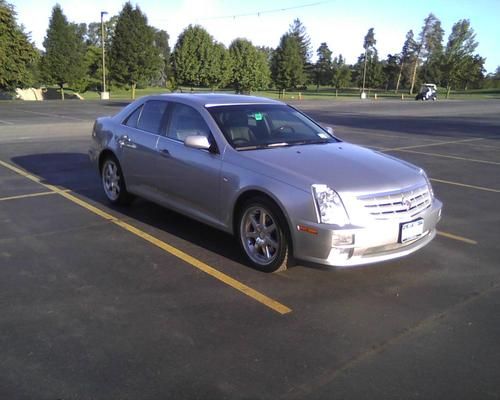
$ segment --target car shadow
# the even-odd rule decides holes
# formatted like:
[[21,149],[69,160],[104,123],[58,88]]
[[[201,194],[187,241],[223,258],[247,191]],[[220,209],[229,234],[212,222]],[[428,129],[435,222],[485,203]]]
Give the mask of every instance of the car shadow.
[[99,175],[90,162],[88,156],[83,153],[49,153],[18,156],[11,159],[13,163],[40,178],[42,183],[53,185],[72,191],[87,201],[112,210],[117,213],[122,214],[123,218],[129,218],[161,230],[176,237],[241,264],[248,265],[240,250],[238,243],[233,236],[143,199],[136,199],[131,206],[114,206],[108,202],[101,188]]

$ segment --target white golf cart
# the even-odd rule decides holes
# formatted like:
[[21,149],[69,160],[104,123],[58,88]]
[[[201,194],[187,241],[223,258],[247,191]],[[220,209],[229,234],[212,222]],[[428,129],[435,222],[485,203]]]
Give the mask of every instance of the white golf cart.
[[429,100],[433,100],[433,101],[437,100],[437,86],[434,84],[425,83],[421,85],[419,93],[416,95],[415,99],[424,101]]

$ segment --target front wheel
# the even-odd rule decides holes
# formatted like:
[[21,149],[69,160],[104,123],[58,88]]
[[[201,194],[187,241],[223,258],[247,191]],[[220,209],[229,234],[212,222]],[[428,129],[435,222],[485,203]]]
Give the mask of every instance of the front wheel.
[[286,228],[286,222],[279,208],[272,202],[265,198],[258,197],[250,200],[245,203],[240,214],[238,231],[240,244],[242,248],[253,267],[264,272],[276,272],[286,270],[289,259],[290,246],[288,232]]

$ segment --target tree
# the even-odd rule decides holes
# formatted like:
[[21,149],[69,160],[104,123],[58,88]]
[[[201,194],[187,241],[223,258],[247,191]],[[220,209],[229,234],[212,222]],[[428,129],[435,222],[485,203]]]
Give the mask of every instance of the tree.
[[318,49],[317,52],[318,59],[315,65],[315,79],[318,91],[320,85],[326,85],[330,83],[332,79],[332,52],[328,47],[327,43],[323,42]]
[[332,83],[336,90],[337,95],[338,90],[347,86],[351,79],[351,71],[348,65],[346,65],[345,61],[341,53],[338,57],[334,58],[332,66]]
[[370,28],[365,36],[364,41],[363,47],[365,51],[364,52],[364,64],[363,75],[362,90],[363,94],[365,91],[366,76],[367,62],[369,57],[370,59],[372,54],[375,50],[376,52],[375,47],[376,41],[374,35],[374,28]]
[[212,57],[209,65],[208,82],[212,90],[224,87],[230,83],[233,76],[233,60],[230,53],[222,43],[214,42],[212,50]]
[[399,75],[401,61],[399,55],[394,55],[388,54],[386,60],[382,62],[383,76],[385,90],[389,90],[390,88],[394,88],[397,84],[398,75]]
[[61,91],[61,97],[64,101],[64,85],[80,83],[85,74],[84,56],[85,54],[85,46],[82,35],[83,31],[82,27],[69,22],[58,4],[53,8],[46,36],[43,43],[45,48],[45,52],[42,57],[41,64],[42,75],[48,83],[57,84]]
[[443,53],[443,40],[444,30],[442,29],[440,20],[436,18],[427,33],[424,43],[424,48],[425,60],[421,69],[421,76],[424,82],[430,82],[440,84],[442,75],[441,72],[441,65]]
[[19,87],[23,87],[31,84],[33,79],[32,73],[32,69],[38,58],[38,53],[33,45],[30,41],[28,36],[16,22],[15,17],[15,12],[12,6],[3,0],[0,0],[0,90],[12,91]]
[[288,33],[282,36],[278,47],[273,54],[272,65],[272,76],[274,82],[280,91],[288,88],[302,86],[305,82],[305,75],[303,67],[303,60],[301,52],[300,44],[296,37]]
[[[101,35],[102,35],[101,22],[92,22],[88,24],[85,37],[85,41],[88,46],[95,46],[100,48],[102,44]],[[111,46],[111,43],[118,18],[118,16],[114,15],[108,20],[104,22],[104,26],[105,32],[104,34],[105,38],[105,45],[108,50]]]
[[309,35],[308,35],[305,27],[300,20],[297,17],[289,27],[289,31],[288,33],[296,39],[299,45],[302,60],[304,67],[308,63],[311,57],[311,43]]
[[400,54],[400,65],[399,72],[396,85],[395,92],[396,93],[398,92],[402,77],[403,73],[404,67],[409,64],[414,56],[414,50],[416,46],[416,43],[414,39],[414,35],[413,30],[407,31],[406,38],[402,50]]
[[[470,67],[474,52],[478,44],[475,39],[475,34],[468,19],[464,19],[455,23],[450,34],[444,55],[443,69],[447,90],[447,97],[449,97],[450,89],[458,85],[464,80],[464,76],[469,73],[468,67]],[[480,56],[477,58],[476,63],[481,63]]]
[[168,33],[164,30],[160,30],[153,28],[154,32],[154,45],[158,52],[161,59],[161,67],[159,71],[159,84],[164,85],[167,81],[170,76],[171,72],[171,68],[170,57],[171,53],[169,43],[169,37]]
[[173,68],[176,80],[179,84],[183,84],[191,86],[210,86],[210,81],[210,65],[212,65],[212,56],[214,45],[214,41],[212,37],[205,29],[198,25],[193,26],[189,25],[179,36],[173,52]]
[[439,50],[440,38],[442,39],[443,32],[441,28],[441,23],[431,12],[425,19],[422,29],[419,35],[419,42],[415,42],[414,53],[414,60],[412,77],[409,94],[413,94],[417,73],[418,66],[422,59],[426,58],[428,54],[433,52],[433,50]]
[[288,33],[297,40],[300,49],[300,53],[302,61],[302,72],[305,78],[303,83],[308,82],[313,80],[314,70],[314,65],[310,61],[312,53],[311,47],[311,43],[309,35],[308,35],[305,27],[297,17],[289,27]]
[[147,17],[143,14],[137,5],[134,9],[129,1],[124,5],[118,17],[109,53],[109,68],[111,78],[120,85],[129,85],[131,89],[132,100],[135,98],[135,90],[138,82],[147,82],[157,76],[162,67],[161,57],[155,45],[155,34],[154,29],[147,24]]
[[235,39],[231,44],[229,48],[229,53],[231,57],[233,74],[232,77],[232,83],[237,93],[248,93],[257,89],[268,87],[270,80],[270,73],[265,53],[256,49],[251,42],[245,39]]

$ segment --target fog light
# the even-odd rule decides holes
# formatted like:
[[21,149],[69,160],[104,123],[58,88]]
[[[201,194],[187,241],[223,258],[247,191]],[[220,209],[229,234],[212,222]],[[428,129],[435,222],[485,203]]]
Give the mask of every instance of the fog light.
[[347,248],[343,248],[333,247],[330,251],[328,258],[329,261],[331,262],[348,260],[352,255],[352,249]]
[[352,245],[354,242],[354,235],[345,233],[341,233],[339,232],[337,233],[333,233],[332,236],[332,246]]

